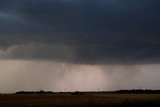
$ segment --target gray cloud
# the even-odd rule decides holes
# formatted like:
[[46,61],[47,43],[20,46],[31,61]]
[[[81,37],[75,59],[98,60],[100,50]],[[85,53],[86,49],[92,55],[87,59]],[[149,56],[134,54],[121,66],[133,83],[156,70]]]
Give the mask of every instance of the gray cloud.
[[54,60],[67,61],[75,63],[144,63],[158,63],[160,56],[160,33],[159,29],[160,21],[159,6],[160,2],[157,0],[140,0],[142,1],[134,0],[98,0],[100,1],[95,0],[89,1],[91,0],[14,0],[16,1],[8,0],[0,0],[0,36],[1,58],[22,59],[31,59]]

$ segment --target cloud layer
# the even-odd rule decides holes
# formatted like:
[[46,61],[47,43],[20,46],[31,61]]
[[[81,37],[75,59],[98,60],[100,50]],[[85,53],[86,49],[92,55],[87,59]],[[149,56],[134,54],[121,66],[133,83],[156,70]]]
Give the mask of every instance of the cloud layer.
[[20,59],[28,59],[57,60],[61,60],[66,62],[81,63],[151,63],[159,63],[160,59],[160,33],[159,29],[160,23],[160,6],[159,8],[160,0],[140,0],[142,1],[136,0],[91,0],[23,0],[0,0],[0,49],[1,47],[0,56],[1,58]]

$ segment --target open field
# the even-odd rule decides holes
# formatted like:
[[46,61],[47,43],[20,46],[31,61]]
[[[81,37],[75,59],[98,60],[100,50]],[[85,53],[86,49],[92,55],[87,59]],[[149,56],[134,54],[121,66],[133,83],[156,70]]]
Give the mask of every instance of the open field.
[[1,94],[0,97],[0,107],[81,107],[94,107],[105,106],[109,107],[118,106],[142,106],[159,107],[160,105],[160,94],[126,94],[100,93],[86,93],[75,95],[74,95],[70,93],[60,93],[58,94]]

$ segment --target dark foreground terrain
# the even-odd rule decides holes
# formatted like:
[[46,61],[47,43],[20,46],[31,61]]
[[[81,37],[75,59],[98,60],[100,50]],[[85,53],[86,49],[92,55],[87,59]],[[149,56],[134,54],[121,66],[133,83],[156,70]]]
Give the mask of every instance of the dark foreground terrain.
[[76,92],[74,93],[39,93],[41,94],[34,93],[26,94],[26,93],[6,94],[0,94],[0,107],[102,107],[100,106],[105,107],[122,107],[120,106],[126,107],[133,106],[137,107],[141,106],[148,107],[160,107],[160,94],[156,93],[142,93],[144,94],[136,93],[120,93],[106,92],[102,92],[84,93]]

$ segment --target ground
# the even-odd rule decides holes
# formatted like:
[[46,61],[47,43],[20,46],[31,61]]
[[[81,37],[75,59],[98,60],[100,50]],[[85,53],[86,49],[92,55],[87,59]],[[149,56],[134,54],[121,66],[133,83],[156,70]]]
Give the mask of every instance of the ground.
[[108,93],[57,93],[55,94],[1,94],[0,97],[0,107],[81,107],[96,107],[105,106],[109,107],[122,106],[142,106],[149,107],[147,106],[154,107],[160,107],[160,94],[126,94]]

